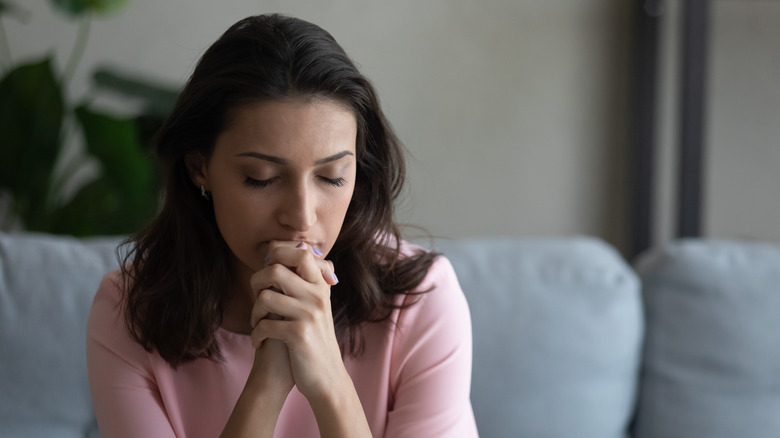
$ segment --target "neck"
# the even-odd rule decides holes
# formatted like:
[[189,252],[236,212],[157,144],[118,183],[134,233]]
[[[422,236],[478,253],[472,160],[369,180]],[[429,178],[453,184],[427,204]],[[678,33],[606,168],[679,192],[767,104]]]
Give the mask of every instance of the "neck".
[[232,294],[225,307],[221,326],[225,329],[232,332],[246,334],[251,333],[252,328],[250,324],[251,313],[254,303],[254,294],[250,286],[250,280],[252,272],[237,260],[234,260],[233,267],[233,280],[230,286]]

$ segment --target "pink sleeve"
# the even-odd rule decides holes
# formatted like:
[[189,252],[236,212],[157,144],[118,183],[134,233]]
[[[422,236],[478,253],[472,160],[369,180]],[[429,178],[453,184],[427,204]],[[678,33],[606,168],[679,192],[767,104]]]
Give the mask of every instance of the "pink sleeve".
[[162,404],[160,394],[150,371],[148,353],[132,339],[127,330],[121,310],[120,301],[121,295],[118,272],[113,272],[104,277],[94,299],[87,326],[87,366],[92,399],[101,435],[106,438],[127,437],[174,437],[175,435]]
[[478,436],[470,400],[472,353],[471,319],[467,303],[451,265],[445,257],[439,257],[430,270],[419,290],[434,287],[431,291],[413,298],[418,300],[416,304],[400,312],[391,365],[391,384],[394,390],[394,398],[387,420],[385,438],[418,437],[452,437],[465,438]]

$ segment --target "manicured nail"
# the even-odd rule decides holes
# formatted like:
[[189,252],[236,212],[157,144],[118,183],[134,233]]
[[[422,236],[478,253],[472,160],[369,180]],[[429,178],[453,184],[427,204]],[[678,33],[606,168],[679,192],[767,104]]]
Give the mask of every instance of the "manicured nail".
[[301,248],[303,246],[304,242],[300,242],[296,247],[297,248]]
[[320,256],[322,256],[323,255],[321,251],[315,247],[312,247],[313,252],[317,255]]
[[266,265],[267,265],[270,260],[270,254],[267,254],[265,257],[264,261]]
[[332,275],[333,278],[336,283],[340,283],[339,282],[338,278],[335,272],[333,272]]

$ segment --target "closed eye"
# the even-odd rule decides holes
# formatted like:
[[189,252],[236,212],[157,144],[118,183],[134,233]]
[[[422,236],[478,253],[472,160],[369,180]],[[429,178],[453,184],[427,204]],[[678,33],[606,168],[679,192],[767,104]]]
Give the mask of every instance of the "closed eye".
[[320,176],[319,178],[324,181],[336,187],[341,187],[345,185],[346,183],[346,179],[342,177],[336,178],[334,179]]
[[264,180],[259,180],[249,177],[248,176],[245,180],[245,184],[250,187],[255,188],[265,188],[276,180],[276,178],[272,178]]

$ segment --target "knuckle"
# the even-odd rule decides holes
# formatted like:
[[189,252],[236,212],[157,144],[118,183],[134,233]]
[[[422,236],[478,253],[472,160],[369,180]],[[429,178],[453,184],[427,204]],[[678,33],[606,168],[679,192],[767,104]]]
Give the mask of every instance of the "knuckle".
[[257,303],[262,306],[265,307],[271,302],[273,298],[272,295],[274,292],[270,290],[266,289],[265,289],[260,292],[260,293],[257,298]]
[[283,266],[279,264],[274,264],[269,267],[270,272],[271,276],[275,278],[281,275],[286,268]]
[[256,290],[260,288],[258,287],[263,281],[265,274],[263,271],[259,271],[254,273],[250,276],[250,285]]
[[258,302],[260,300],[256,301],[252,309],[251,313],[251,317],[253,318],[257,318],[261,316],[264,312],[262,308],[262,303]]
[[303,309],[302,314],[302,319],[309,322],[315,320],[316,318],[316,310],[311,308],[307,306],[307,307]]
[[326,311],[328,306],[327,307],[327,303],[322,295],[318,294],[313,298],[313,303],[315,308],[318,313],[322,313]]
[[300,343],[306,344],[311,336],[306,324],[296,324],[291,333],[294,338]]

